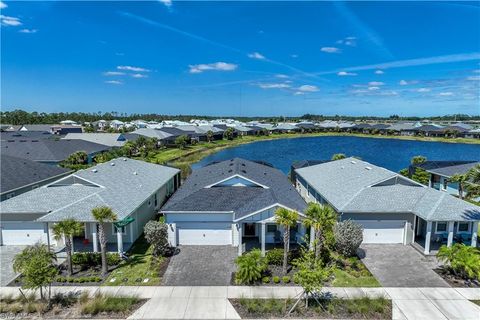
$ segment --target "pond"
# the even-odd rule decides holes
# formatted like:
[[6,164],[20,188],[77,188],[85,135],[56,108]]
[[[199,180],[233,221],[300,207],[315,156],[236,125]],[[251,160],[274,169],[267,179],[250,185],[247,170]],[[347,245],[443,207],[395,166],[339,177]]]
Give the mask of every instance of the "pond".
[[423,155],[429,160],[475,160],[480,161],[480,144],[469,144],[434,142],[404,140],[396,139],[370,138],[342,136],[327,136],[323,137],[310,137],[274,140],[257,142],[223,150],[208,156],[191,166],[193,169],[201,167],[213,161],[221,161],[236,157],[244,158],[250,160],[261,160],[269,163],[287,174],[293,161],[301,160],[321,160],[330,159],[334,153],[343,153],[349,156],[355,156],[373,164],[389,169],[396,172],[408,166],[411,158],[417,155]]

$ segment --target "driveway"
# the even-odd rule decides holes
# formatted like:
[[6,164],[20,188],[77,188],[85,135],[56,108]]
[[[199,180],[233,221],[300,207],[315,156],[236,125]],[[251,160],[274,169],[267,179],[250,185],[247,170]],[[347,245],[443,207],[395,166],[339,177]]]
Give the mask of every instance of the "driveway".
[[9,245],[7,246],[0,246],[0,286],[5,286],[13,280],[16,276],[13,270],[13,262],[14,256],[27,246],[19,246]]
[[179,253],[172,257],[163,278],[163,284],[170,286],[226,286],[230,284],[232,274],[235,270],[235,266],[234,261],[237,255],[237,249],[231,246],[178,246]]
[[370,271],[384,287],[450,287],[438,274],[431,270],[436,267],[436,261],[435,257],[426,257],[408,245],[394,244],[388,245],[384,244],[380,245],[374,244],[363,244],[360,249],[360,255],[365,265]]

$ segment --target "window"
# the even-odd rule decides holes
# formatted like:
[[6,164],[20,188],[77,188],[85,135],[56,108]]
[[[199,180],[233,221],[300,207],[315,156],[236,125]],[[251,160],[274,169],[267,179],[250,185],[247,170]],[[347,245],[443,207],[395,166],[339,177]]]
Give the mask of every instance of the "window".
[[268,224],[267,227],[267,232],[272,233],[276,232],[277,230],[277,225],[273,224]]
[[436,225],[436,230],[437,234],[439,232],[446,232],[447,230],[447,223],[445,222],[437,222]]
[[470,223],[466,222],[459,222],[458,225],[457,231],[460,232],[469,232],[470,227]]
[[[117,228],[116,226],[112,224],[112,234],[115,235],[117,234]],[[121,229],[121,233],[124,234],[126,234],[126,228],[124,227],[119,228]]]

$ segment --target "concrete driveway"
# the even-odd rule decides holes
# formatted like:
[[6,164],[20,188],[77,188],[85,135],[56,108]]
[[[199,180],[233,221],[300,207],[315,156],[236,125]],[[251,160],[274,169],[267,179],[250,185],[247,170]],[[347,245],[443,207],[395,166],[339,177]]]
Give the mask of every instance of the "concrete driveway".
[[370,271],[384,287],[448,287],[450,286],[437,274],[432,270],[437,264],[435,257],[426,257],[409,245],[394,244],[388,245],[384,244],[380,245],[374,244],[362,244],[360,250],[360,255],[365,265]]
[[232,274],[235,270],[235,266],[234,261],[237,255],[237,249],[231,246],[178,246],[179,253],[172,257],[163,278],[163,284],[170,286],[226,286],[230,284]]
[[27,246],[19,246],[10,245],[6,246],[0,246],[0,286],[5,286],[13,280],[16,276],[13,270],[13,259],[16,254],[23,250]]

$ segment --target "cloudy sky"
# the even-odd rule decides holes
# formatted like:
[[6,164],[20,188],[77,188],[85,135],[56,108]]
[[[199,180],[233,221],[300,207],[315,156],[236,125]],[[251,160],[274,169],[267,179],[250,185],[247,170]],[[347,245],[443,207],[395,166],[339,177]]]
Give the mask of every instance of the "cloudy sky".
[[172,2],[167,0],[146,2],[1,2],[1,110],[20,108],[32,111],[83,111],[87,112],[108,111],[139,113],[257,116],[280,115],[293,116],[308,113],[331,115],[415,115],[422,116],[459,113],[480,115],[480,6],[474,2],[360,2]]

